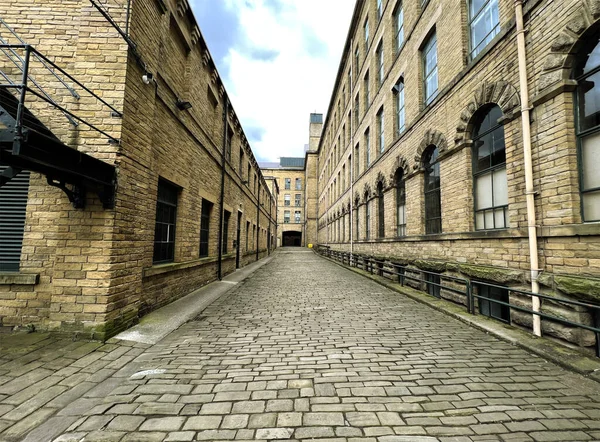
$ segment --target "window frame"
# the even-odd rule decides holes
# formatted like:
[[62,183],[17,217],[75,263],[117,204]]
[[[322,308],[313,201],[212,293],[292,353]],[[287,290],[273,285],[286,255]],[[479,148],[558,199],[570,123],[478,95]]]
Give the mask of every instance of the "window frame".
[[399,136],[406,130],[405,103],[404,88],[405,88],[403,76],[397,82],[393,88],[394,96],[395,112],[396,116],[395,121],[395,125],[396,135]]
[[[600,121],[594,126],[582,128],[582,122],[581,109],[585,103],[580,96],[580,90],[581,86],[578,86],[574,92],[575,129],[577,142],[578,174],[580,201],[580,215],[583,223],[589,223],[600,222],[600,217],[597,219],[587,219],[585,211],[585,198],[587,194],[595,194],[600,193],[600,187],[585,188],[585,176],[584,139],[588,137],[600,134]],[[587,45],[579,51],[579,55],[583,52],[585,56],[579,56],[576,61],[572,76],[578,85],[582,85],[585,80],[596,75],[600,74],[600,62],[586,72],[584,70],[588,62],[590,56],[596,48],[600,46],[600,35],[597,33],[590,38],[589,42],[598,41],[593,47]]]
[[382,106],[379,110],[376,115],[376,119],[378,132],[378,155],[381,156],[385,151],[385,140],[384,123],[385,125],[384,116],[384,107]]
[[[441,180],[439,156],[439,147],[430,144],[423,154],[424,184],[424,196],[425,210],[424,214],[425,226],[425,235],[439,234],[443,233],[442,226],[441,184]],[[438,182],[438,187],[428,189],[428,178],[431,173],[437,174]],[[439,216],[432,216],[431,212],[431,203],[435,203],[435,207],[439,209]],[[426,163],[427,156],[428,158]]]
[[212,212],[213,207],[213,203],[204,198],[203,197],[201,205],[200,238],[199,258],[210,256],[210,219]]
[[[473,0],[468,0],[467,5],[468,10],[469,48],[469,56],[471,60],[475,59],[491,42],[500,31],[500,26],[499,7],[498,0],[486,0],[474,17],[472,9]],[[490,4],[495,4],[498,21],[493,25],[492,29],[488,31],[484,38],[475,46],[473,31],[473,24],[481,15]]]
[[[396,193],[395,197],[396,219],[396,235],[398,238],[406,236],[406,184],[404,170],[400,167],[396,172],[394,177],[395,181],[395,187]],[[403,215],[402,217],[404,222],[401,224],[399,215],[400,211],[400,208],[402,208]]]
[[378,66],[378,84],[380,88],[383,84],[385,78],[384,65],[383,42],[383,38],[382,38],[379,43],[376,50],[376,54]]
[[[155,220],[154,247],[153,252],[153,265],[175,262],[175,250],[177,227],[177,216],[180,187],[169,181],[159,177],[157,189],[157,194]],[[157,231],[159,223],[167,225],[167,241],[157,241]],[[168,218],[170,222],[159,222],[159,216],[165,208],[172,209],[172,218]],[[165,191],[172,191],[174,195],[174,202],[168,201],[164,199]],[[171,250],[164,253],[164,249],[157,252],[157,246],[161,247],[166,244],[167,246],[171,245]],[[161,201],[161,186],[166,186],[162,193],[163,199]]]
[[[505,136],[503,126],[499,123],[494,124],[490,128],[483,132],[471,137],[472,143],[472,150],[471,154],[472,160],[473,190],[473,204],[474,226],[476,231],[501,230],[510,228],[508,216],[508,182],[507,185],[507,204],[495,206],[494,205],[481,209],[477,209],[478,203],[477,192],[478,194],[478,179],[487,175],[491,175],[491,192],[492,202],[494,199],[494,173],[504,169],[506,179],[506,147]],[[478,141],[488,135],[495,133],[500,130],[503,137],[501,137],[504,147],[504,162],[481,170],[477,170],[478,150],[481,146],[476,145]],[[480,118],[481,122],[476,123],[478,127],[494,108],[498,108],[502,114],[498,105],[478,109],[482,113],[481,117],[476,114],[475,118]],[[503,213],[504,226],[496,227],[496,219],[495,212],[502,209]],[[493,227],[487,227],[486,224],[485,212],[492,212]],[[483,227],[478,227],[477,216],[479,213],[483,213]],[[491,151],[490,156],[496,153]]]
[[394,34],[395,50],[396,54],[399,53],[404,43],[404,14],[402,1],[399,1],[394,10],[393,15],[394,28],[395,32]]
[[[437,43],[437,36],[435,28],[427,38],[422,50],[423,81],[423,94],[425,107],[433,102],[437,96],[439,91],[439,75],[438,66]],[[427,55],[434,49],[435,51],[435,64],[429,73],[427,70]],[[436,81],[436,89],[428,95],[427,80],[435,75]]]
[[377,206],[378,214],[378,230],[377,232],[379,240],[385,238],[385,199],[383,185],[380,181],[377,188],[377,196],[378,208]]

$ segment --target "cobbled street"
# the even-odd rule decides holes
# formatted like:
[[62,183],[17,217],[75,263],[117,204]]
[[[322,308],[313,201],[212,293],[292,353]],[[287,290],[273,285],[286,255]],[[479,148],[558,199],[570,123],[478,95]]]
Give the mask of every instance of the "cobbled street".
[[[91,352],[81,370],[107,359],[102,370],[114,369],[108,378],[96,387],[96,394],[70,393],[68,400],[59,400],[69,385],[60,380],[40,392],[44,402],[36,409],[33,395],[22,395],[26,400],[18,403],[15,381],[2,376],[0,411],[4,440],[21,440],[14,428],[31,413],[46,412],[41,420],[53,419],[57,424],[67,418],[70,427],[53,437],[56,442],[77,441],[310,440],[334,442],[517,441],[577,441],[600,440],[600,385],[420,304],[305,250],[280,249],[268,263],[185,325],[149,348],[114,343]],[[45,369],[51,379],[59,376],[40,362],[30,374]],[[130,356],[120,367],[117,353]],[[78,381],[91,382],[84,374]]]

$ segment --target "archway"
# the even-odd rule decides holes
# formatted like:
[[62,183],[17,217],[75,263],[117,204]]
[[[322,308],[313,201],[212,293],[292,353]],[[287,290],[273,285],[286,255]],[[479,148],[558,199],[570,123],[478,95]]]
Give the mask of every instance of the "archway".
[[282,232],[282,238],[283,246],[286,247],[300,247],[302,243],[302,233],[300,232],[292,231]]

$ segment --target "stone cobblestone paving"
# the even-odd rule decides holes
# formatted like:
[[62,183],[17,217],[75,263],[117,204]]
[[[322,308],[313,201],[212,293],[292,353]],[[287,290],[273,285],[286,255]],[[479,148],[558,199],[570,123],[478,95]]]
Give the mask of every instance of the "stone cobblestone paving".
[[[342,442],[525,441],[600,441],[600,385],[420,304],[304,250],[279,249],[272,261],[204,311],[203,313],[148,349],[111,344],[125,355],[132,351],[139,352],[133,361],[125,362],[116,378],[109,373],[101,396],[59,401],[63,407],[52,419],[69,419],[65,432],[53,435],[54,442],[95,441],[204,441],[277,440]],[[89,364],[76,370],[67,365],[61,379],[43,385],[46,405],[88,380],[82,371],[113,353],[100,347],[82,358]],[[12,404],[0,399],[0,428],[15,429],[14,420],[45,419],[45,405],[28,415],[27,401]],[[2,366],[0,394],[11,394],[10,362]]]

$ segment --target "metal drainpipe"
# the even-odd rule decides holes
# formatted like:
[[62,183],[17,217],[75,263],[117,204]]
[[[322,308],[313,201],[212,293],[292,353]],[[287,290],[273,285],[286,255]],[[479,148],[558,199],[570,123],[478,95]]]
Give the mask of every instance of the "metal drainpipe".
[[259,225],[260,219],[260,180],[259,180],[258,185],[257,206],[257,236],[256,241],[257,239],[256,257],[256,261],[260,260],[259,259],[259,247],[260,229]]
[[[350,164],[351,171],[350,172],[350,180],[351,184],[350,189],[350,227],[349,225],[350,233],[350,250],[351,256],[353,253],[353,199],[354,164],[356,160],[354,152],[354,134],[353,119],[357,118],[357,116],[353,115],[354,118],[351,118],[350,125],[351,136],[350,137],[350,148],[351,156],[352,160]],[[356,74],[354,70],[355,68],[354,63],[354,57],[351,56],[350,100],[350,105],[352,108],[353,100],[353,95],[354,91],[353,87],[354,81],[354,77]],[[353,39],[351,39],[351,45],[350,52],[352,55],[352,50],[354,47],[353,43]]]
[[[535,193],[533,181],[532,155],[531,148],[530,105],[529,101],[527,68],[524,21],[523,16],[523,0],[515,0],[516,35],[517,41],[521,106],[521,111],[526,189],[526,199],[528,230],[531,281],[531,289],[534,294],[539,294],[539,285],[538,278],[539,274],[538,251],[535,205]],[[533,331],[536,336],[541,336],[541,317],[533,313]],[[540,311],[540,298],[532,295],[532,309],[535,313]]]
[[218,247],[218,279],[222,280],[222,246],[224,214],[224,190],[225,178],[226,156],[226,152],[228,133],[228,118],[229,102],[225,97],[223,116],[224,131],[223,142],[221,172],[221,185],[219,205],[220,212],[219,213],[219,224]]

